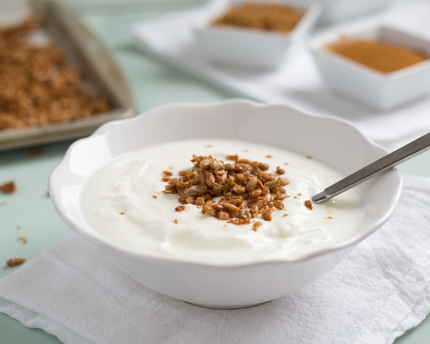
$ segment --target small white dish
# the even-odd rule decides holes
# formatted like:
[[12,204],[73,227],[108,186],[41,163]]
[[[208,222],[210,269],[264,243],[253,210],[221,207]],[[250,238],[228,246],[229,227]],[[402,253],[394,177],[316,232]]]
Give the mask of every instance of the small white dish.
[[83,183],[100,167],[119,157],[148,146],[186,139],[210,138],[242,140],[271,145],[292,150],[305,155],[310,155],[334,167],[346,175],[385,155],[387,150],[375,144],[346,121],[330,117],[319,117],[306,114],[285,105],[263,105],[243,100],[232,100],[209,105],[180,104],[161,107],[131,119],[111,122],[100,127],[93,135],[75,142],[69,149],[60,165],[53,171],[49,179],[49,193],[55,207],[61,218],[77,233],[91,242],[108,255],[131,277],[152,289],[166,295],[195,304],[216,308],[240,308],[266,302],[292,293],[312,283],[323,276],[339,263],[358,243],[378,229],[393,213],[399,201],[402,187],[402,179],[399,172],[392,170],[359,186],[365,198],[366,208],[365,218],[353,236],[325,248],[316,248],[313,252],[282,259],[261,260],[238,264],[192,262],[182,259],[158,256],[131,250],[103,238],[86,223],[81,213],[79,200]]
[[380,25],[376,25],[369,27],[354,27],[330,31],[313,39],[310,44],[310,49],[321,75],[329,87],[338,93],[374,108],[384,110],[392,108],[429,94],[430,90],[430,59],[391,73],[382,73],[328,50],[326,46],[337,41],[343,36],[353,39],[362,38],[382,41],[420,51],[430,57],[430,41],[399,29],[392,27]]
[[348,20],[352,18],[356,17],[375,11],[382,9],[388,5],[393,1],[391,0],[318,0],[322,7],[322,11],[321,16],[322,21],[329,23],[335,23]]
[[234,0],[212,0],[208,4],[194,26],[196,46],[200,54],[206,59],[213,62],[230,65],[257,68],[274,68],[279,66],[285,57],[288,50],[292,43],[303,38],[317,20],[320,10],[319,6],[314,4],[306,6],[299,1],[290,0],[276,1],[271,2],[289,6],[304,11],[304,15],[300,21],[292,31],[288,33],[281,33],[235,27],[215,27],[211,26],[211,22],[224,14],[228,9],[237,4],[246,1]]

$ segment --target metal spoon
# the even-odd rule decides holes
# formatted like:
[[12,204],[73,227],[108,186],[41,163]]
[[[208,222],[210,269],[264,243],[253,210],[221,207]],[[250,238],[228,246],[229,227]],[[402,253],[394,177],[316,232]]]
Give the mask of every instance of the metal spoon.
[[312,197],[312,202],[317,203],[324,202],[362,183],[367,180],[387,171],[397,165],[429,149],[430,147],[430,133],[428,133],[397,150],[372,163],[328,187],[323,191]]

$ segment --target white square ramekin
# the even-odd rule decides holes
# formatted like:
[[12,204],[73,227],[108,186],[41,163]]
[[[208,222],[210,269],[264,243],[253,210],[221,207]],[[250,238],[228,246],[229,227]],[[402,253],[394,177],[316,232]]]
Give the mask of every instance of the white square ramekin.
[[[279,1],[271,1],[290,6],[304,11],[304,16],[292,31],[288,33],[280,33],[243,28],[229,27],[211,27],[211,22],[222,15],[232,6],[245,1],[237,0],[212,0],[207,6],[195,23],[194,28],[196,44],[198,50],[202,57],[213,62],[230,65],[258,68],[274,68],[280,65],[284,58],[288,49],[292,43],[303,38],[315,22],[318,17],[321,8],[317,5],[304,6],[300,1],[287,0]],[[265,1],[255,1],[261,3]]]
[[310,44],[310,49],[316,63],[323,78],[329,87],[338,93],[374,108],[381,110],[392,108],[429,94],[430,90],[430,59],[391,73],[382,73],[328,50],[326,46],[337,41],[342,35],[353,39],[358,38],[373,39],[410,48],[421,51],[430,58],[430,41],[399,29],[392,27],[380,25],[375,25],[370,27],[356,27],[349,29],[331,31],[314,38]]

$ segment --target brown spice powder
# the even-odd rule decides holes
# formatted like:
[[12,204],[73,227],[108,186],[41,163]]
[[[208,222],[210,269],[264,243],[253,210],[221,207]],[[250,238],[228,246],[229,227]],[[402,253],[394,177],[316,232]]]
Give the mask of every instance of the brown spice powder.
[[357,39],[342,38],[338,42],[328,45],[327,49],[378,71],[385,73],[390,73],[426,60],[429,58],[420,52],[408,48],[373,40]]
[[212,22],[212,26],[228,26],[243,27],[252,29],[272,31],[283,33],[287,33],[294,29],[294,28],[304,15],[304,12],[294,8],[280,4],[272,3],[265,3],[267,4],[246,2],[229,9],[224,15]]

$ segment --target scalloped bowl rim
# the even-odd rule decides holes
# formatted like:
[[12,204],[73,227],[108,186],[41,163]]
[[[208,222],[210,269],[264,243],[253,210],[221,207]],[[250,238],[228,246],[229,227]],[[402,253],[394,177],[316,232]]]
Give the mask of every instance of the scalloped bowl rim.
[[[350,247],[357,244],[373,233],[389,219],[396,209],[400,200],[403,186],[403,180],[399,171],[394,169],[386,173],[395,173],[397,178],[397,192],[390,208],[379,220],[375,222],[365,230],[330,246],[307,253],[279,259],[268,259],[237,263],[222,263],[200,262],[176,257],[175,258],[152,254],[130,249],[123,246],[117,245],[94,232],[90,232],[77,223],[73,217],[62,211],[61,198],[59,194],[53,186],[61,169],[68,166],[71,153],[78,144],[89,140],[96,135],[114,130],[118,124],[139,122],[142,115],[149,115],[155,112],[179,106],[204,108],[218,106],[222,106],[237,103],[241,103],[260,108],[277,107],[282,107],[292,109],[308,117],[325,120],[333,120],[342,122],[351,129],[355,131],[366,144],[385,153],[389,152],[387,149],[377,144],[370,139],[349,122],[343,119],[333,116],[308,114],[300,110],[285,104],[263,104],[248,100],[240,99],[229,99],[231,100],[203,104],[193,103],[179,103],[160,106],[138,115],[132,118],[108,122],[99,127],[92,135],[75,141],[68,149],[64,157],[60,163],[51,173],[49,177],[49,193],[54,206],[62,220],[77,233],[83,237],[97,244],[101,244],[111,250],[132,257],[150,260],[156,260],[168,262],[177,262],[202,267],[218,268],[223,269],[264,265],[296,263],[308,260]],[[117,155],[113,160],[120,158]]]

